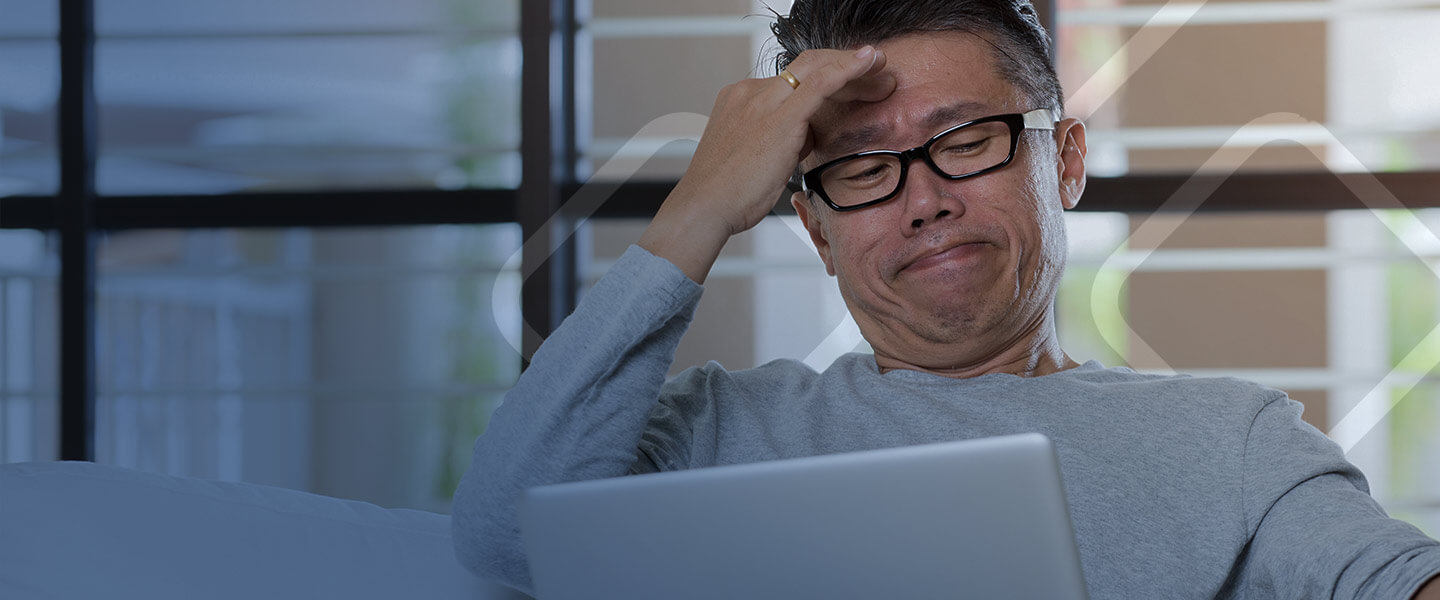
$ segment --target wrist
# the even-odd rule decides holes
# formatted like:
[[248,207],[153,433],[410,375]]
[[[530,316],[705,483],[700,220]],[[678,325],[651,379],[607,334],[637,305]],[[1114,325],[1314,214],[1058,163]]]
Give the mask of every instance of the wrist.
[[722,219],[678,206],[668,199],[645,230],[637,244],[655,256],[668,260],[695,282],[703,284],[716,259],[731,235],[729,226]]

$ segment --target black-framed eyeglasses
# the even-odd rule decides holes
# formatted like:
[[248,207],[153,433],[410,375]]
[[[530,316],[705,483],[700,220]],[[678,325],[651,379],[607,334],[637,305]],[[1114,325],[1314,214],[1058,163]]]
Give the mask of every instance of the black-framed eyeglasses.
[[835,211],[850,211],[881,203],[896,196],[905,184],[908,167],[913,160],[922,159],[936,174],[951,180],[959,180],[984,174],[1003,168],[1013,160],[1022,131],[1026,129],[1053,130],[1056,122],[1054,112],[1048,109],[1038,109],[1026,113],[989,116],[968,121],[940,132],[921,146],[905,151],[883,150],[866,151],[831,160],[805,173],[802,178],[803,190],[814,192]]

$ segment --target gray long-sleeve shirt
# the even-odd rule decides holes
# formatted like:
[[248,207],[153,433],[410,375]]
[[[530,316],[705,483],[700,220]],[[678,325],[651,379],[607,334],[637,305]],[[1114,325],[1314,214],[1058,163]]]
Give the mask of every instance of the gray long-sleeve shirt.
[[1300,420],[1301,407],[1282,392],[1235,379],[1146,375],[1093,362],[1060,373],[1028,378],[998,373],[958,380],[911,371],[879,372],[872,355],[847,354],[820,374],[797,361],[779,361],[734,373],[713,362],[664,380],[702,289],[664,259],[632,246],[541,348],[475,445],[474,459],[455,496],[453,526],[458,557],[480,574],[528,591],[532,587],[517,524],[516,501],[526,487],[560,482],[1027,432],[1042,432],[1054,441],[1091,598],[1407,598],[1440,568],[1440,544],[1406,523],[1388,518],[1368,494],[1366,481],[1328,438]]

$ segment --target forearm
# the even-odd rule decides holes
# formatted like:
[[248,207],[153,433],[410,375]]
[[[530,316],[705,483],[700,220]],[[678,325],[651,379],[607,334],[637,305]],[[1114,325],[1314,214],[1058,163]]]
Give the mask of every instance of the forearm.
[[658,257],[663,258],[675,265],[692,281],[703,284],[718,255],[731,235],[728,226],[711,212],[724,204],[717,199],[705,198],[706,194],[722,193],[724,190],[694,190],[683,180],[666,200],[639,240],[638,245]]
[[528,570],[519,536],[517,506],[524,489],[549,483],[623,476],[636,459],[636,449],[700,290],[697,285],[676,273],[674,267],[634,249],[587,296],[575,313],[544,343],[476,443],[472,462],[457,491],[453,509],[454,542],[461,560],[473,571],[528,590]]
[[893,76],[882,72],[886,63],[883,53],[868,46],[858,50],[806,50],[787,69],[806,83],[791,85],[778,78],[749,79],[725,87],[718,95],[709,120],[689,167],[642,237],[638,245],[672,262],[694,281],[702,283],[728,238],[752,228],[771,212],[799,162],[810,150],[810,120],[825,102],[879,101],[889,96],[896,86]]
[[1414,597],[1415,591],[1440,568],[1440,544],[1409,524],[1389,517],[1369,494],[1362,476],[1335,445],[1321,433],[1300,423],[1298,403],[1285,399],[1269,403],[1255,418],[1247,446],[1244,490],[1249,494],[1248,511],[1257,526],[1251,537],[1239,586],[1258,585],[1281,591],[1281,597],[1312,598],[1398,599]]
[[786,180],[807,152],[810,119],[825,101],[879,101],[895,89],[894,77],[882,76],[883,54],[867,47],[859,51],[811,50],[796,58],[788,69],[807,82],[795,87],[777,78],[742,80],[722,90],[688,169],[640,240],[642,262],[621,260],[614,271],[649,263],[651,272],[604,278],[569,319],[545,342],[476,445],[473,460],[456,494],[452,524],[458,557],[471,569],[525,590],[530,584],[516,517],[518,496],[528,487],[556,482],[617,476],[629,471],[679,340],[703,282],[728,238],[754,226],[772,210]]

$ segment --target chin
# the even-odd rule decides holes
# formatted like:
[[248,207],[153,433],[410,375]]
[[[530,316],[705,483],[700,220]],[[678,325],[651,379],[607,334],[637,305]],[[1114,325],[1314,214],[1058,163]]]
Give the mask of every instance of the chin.
[[972,310],[962,309],[953,309],[932,314],[926,321],[913,328],[923,338],[933,343],[948,344],[974,339],[986,329],[985,324],[986,319]]

